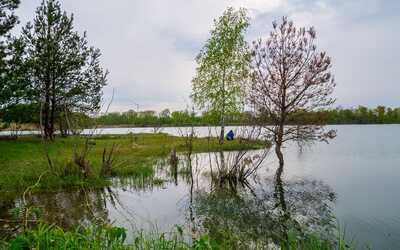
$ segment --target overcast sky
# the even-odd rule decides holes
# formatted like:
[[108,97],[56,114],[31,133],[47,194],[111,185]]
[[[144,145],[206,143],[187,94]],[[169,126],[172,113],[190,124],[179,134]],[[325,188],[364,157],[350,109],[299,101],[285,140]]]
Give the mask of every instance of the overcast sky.
[[[373,106],[380,104],[391,106],[400,106],[400,82],[398,78],[400,71],[400,53],[398,47],[400,43],[400,1],[394,0],[229,0],[61,0],[64,10],[75,15],[75,26],[78,31],[87,31],[90,44],[101,49],[103,54],[102,63],[110,72],[109,86],[105,88],[105,102],[109,99],[114,88],[115,96],[110,110],[121,111],[138,108],[160,110],[164,108],[183,109],[190,102],[191,82],[196,66],[194,59],[208,37],[214,19],[221,15],[228,6],[248,8],[251,19],[251,26],[246,36],[249,42],[259,37],[268,35],[271,30],[271,21],[285,15],[292,19],[297,26],[315,26],[318,35],[317,44],[319,49],[326,50],[333,59],[333,72],[338,85],[335,91],[336,106],[352,107],[360,105]],[[35,10],[42,0],[23,0],[18,13],[22,25],[33,18]]]

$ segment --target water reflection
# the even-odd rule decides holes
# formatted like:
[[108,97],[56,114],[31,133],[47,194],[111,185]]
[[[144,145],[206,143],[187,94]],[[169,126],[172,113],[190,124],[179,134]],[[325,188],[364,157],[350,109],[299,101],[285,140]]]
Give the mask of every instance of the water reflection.
[[[333,213],[333,207],[336,197],[332,190],[322,182],[310,179],[298,179],[294,178],[284,179],[283,168],[278,168],[275,174],[256,178],[251,181],[233,183],[213,185],[215,178],[211,180],[210,189],[201,189],[197,190],[193,204],[196,217],[201,228],[209,233],[214,240],[219,241],[228,240],[233,238],[237,239],[241,247],[249,247],[258,244],[265,246],[272,243],[279,243],[288,237],[289,232],[301,237],[309,233],[317,233],[327,238],[333,239],[335,234],[335,219]],[[220,157],[221,161],[225,158]]]
[[[85,189],[81,189],[70,191],[65,191],[54,193],[41,193],[26,197],[25,204],[22,199],[17,199],[13,201],[3,202],[3,207],[0,213],[0,217],[3,221],[2,229],[4,234],[18,230],[25,215],[27,213],[29,222],[39,221],[40,219],[44,218],[46,222],[59,225],[64,228],[68,228],[74,225],[88,225],[94,223],[105,223],[109,222],[108,217],[108,210],[105,201],[107,200],[115,205],[119,202],[117,197],[110,188],[98,189],[91,190]],[[29,212],[27,212],[27,208],[29,208]]]
[[[262,244],[277,243],[286,238],[289,233],[294,232],[301,236],[311,232],[319,232],[325,237],[331,237],[334,233],[335,224],[332,210],[336,197],[330,187],[320,181],[286,176],[281,168],[271,170],[266,161],[267,151],[260,150],[248,152],[244,151],[181,155],[177,164],[172,164],[166,159],[160,159],[155,165],[154,175],[149,177],[133,177],[113,180],[113,186],[107,189],[63,191],[63,192],[38,194],[29,198],[29,205],[41,208],[45,221],[67,227],[77,224],[86,225],[99,222],[113,222],[117,225],[127,227],[127,221],[136,225],[129,228],[141,229],[148,219],[157,222],[169,221],[157,228],[168,230],[175,224],[184,224],[193,238],[207,231],[212,238],[218,241],[231,237],[236,238],[241,247]],[[10,208],[21,205],[22,200],[18,199],[0,207]],[[0,213],[0,218],[11,218],[9,213]],[[149,212],[150,218],[146,218],[144,211]],[[163,219],[167,215],[168,220]]]

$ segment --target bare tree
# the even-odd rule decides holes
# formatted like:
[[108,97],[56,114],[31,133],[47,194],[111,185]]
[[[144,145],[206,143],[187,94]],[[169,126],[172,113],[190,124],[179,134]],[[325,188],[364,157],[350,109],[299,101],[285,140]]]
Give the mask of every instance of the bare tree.
[[284,143],[291,140],[297,141],[302,140],[327,140],[335,135],[334,131],[325,132],[322,126],[326,124],[323,118],[313,121],[311,125],[300,120],[296,122],[298,126],[288,126],[288,121],[301,111],[313,111],[329,106],[336,101],[331,96],[336,84],[330,71],[331,65],[331,58],[324,52],[317,51],[315,43],[316,33],[314,28],[297,28],[284,16],[280,23],[273,22],[273,30],[266,40],[260,39],[253,42],[251,64],[251,80],[249,94],[249,102],[253,106],[265,129],[269,138],[275,145],[275,150],[281,167],[284,163],[281,147]]

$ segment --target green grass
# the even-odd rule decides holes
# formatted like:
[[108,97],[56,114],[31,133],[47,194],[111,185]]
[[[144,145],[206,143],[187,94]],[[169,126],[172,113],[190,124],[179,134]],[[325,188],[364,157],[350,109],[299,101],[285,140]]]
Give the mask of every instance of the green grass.
[[[78,137],[58,138],[53,142],[48,144],[48,151],[54,166],[51,170],[44,154],[45,147],[40,138],[36,137],[22,137],[16,140],[8,140],[0,138],[0,195],[2,199],[12,198],[23,193],[26,188],[35,184],[41,175],[41,181],[35,186],[35,190],[41,190],[52,191],[60,188],[81,187],[99,187],[109,185],[109,180],[99,177],[102,159],[103,148],[111,149],[112,145],[116,144],[118,148],[115,153],[116,160],[111,174],[115,176],[151,176],[153,172],[153,163],[156,158],[167,156],[174,147],[179,153],[186,150],[184,138],[171,136],[164,134],[129,134],[131,135],[116,136],[110,135],[90,138],[92,146],[87,158],[93,171],[90,177],[84,178],[78,175],[66,175],[64,169],[72,163],[74,148],[82,148],[85,139]],[[217,139],[196,138],[193,144],[193,152],[201,152],[223,150],[253,149],[259,148],[261,144],[243,144],[236,140],[232,142],[227,142],[222,146],[218,145]]]
[[173,232],[169,233],[146,233],[140,232],[134,233],[132,242],[126,243],[127,231],[123,228],[114,227],[110,225],[99,225],[86,228],[82,227],[77,227],[68,231],[54,225],[39,224],[36,228],[28,230],[6,241],[0,241],[0,249],[11,249],[15,250],[24,249],[44,249],[48,250],[63,249],[96,249],[131,250],[135,249],[140,250],[154,249],[161,250],[173,249],[186,250],[193,249],[202,250],[221,249],[272,249],[295,250],[342,250],[349,249],[340,238],[334,242],[320,239],[317,235],[311,235],[304,239],[293,236],[289,236],[287,240],[269,245],[261,244],[257,242],[250,246],[241,244],[241,241],[233,236],[222,242],[215,242],[210,235],[204,234],[196,238],[189,241],[189,235],[186,235],[182,227],[177,226]]

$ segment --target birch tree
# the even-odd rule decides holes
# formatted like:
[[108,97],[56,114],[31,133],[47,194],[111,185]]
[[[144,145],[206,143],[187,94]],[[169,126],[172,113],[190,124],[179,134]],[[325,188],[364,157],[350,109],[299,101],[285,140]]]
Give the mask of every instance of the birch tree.
[[249,25],[249,20],[245,9],[234,10],[233,8],[228,8],[219,19],[214,21],[214,27],[211,31],[211,36],[202,49],[196,59],[198,65],[196,74],[192,81],[192,85],[193,89],[192,98],[195,104],[200,108],[217,115],[220,122],[221,129],[219,139],[221,144],[223,143],[225,131],[225,118],[228,113],[238,111],[243,107],[244,95],[242,84],[242,80],[247,73],[249,56],[246,43],[244,38],[244,34]]

